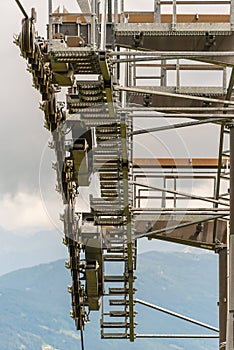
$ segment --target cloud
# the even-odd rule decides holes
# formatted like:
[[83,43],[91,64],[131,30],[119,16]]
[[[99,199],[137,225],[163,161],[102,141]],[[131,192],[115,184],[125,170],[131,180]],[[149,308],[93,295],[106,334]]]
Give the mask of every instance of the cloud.
[[[44,203],[39,194],[32,194],[24,192],[19,192],[14,195],[7,194],[3,196],[0,202],[0,218],[1,226],[9,230],[16,231],[23,231],[26,233],[32,233],[38,230],[45,229],[54,229],[58,225],[59,221],[54,222],[54,218],[50,216],[49,212],[46,207],[52,206],[52,203]],[[57,218],[59,212],[55,201],[54,203],[54,208],[56,212]]]

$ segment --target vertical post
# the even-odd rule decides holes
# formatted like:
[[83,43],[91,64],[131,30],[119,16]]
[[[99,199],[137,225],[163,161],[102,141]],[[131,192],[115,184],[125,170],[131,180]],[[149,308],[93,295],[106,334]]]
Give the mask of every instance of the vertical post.
[[[129,66],[129,85],[127,86],[132,86],[133,84],[133,65],[130,61]],[[132,57],[131,55],[130,57]]]
[[97,15],[98,22],[100,22],[100,1],[102,0],[97,0],[96,3],[96,10],[95,11]]
[[178,58],[176,61],[176,92],[180,92],[180,63]]
[[106,47],[106,3],[107,5],[106,0],[102,0],[102,13],[101,30],[101,44],[100,46],[101,50],[105,51]]
[[234,0],[230,0],[230,20],[231,30],[233,30],[234,26]]
[[226,336],[227,326],[226,328],[227,322],[227,249],[226,247],[218,251],[219,255],[219,323],[220,335],[219,339],[220,343],[220,349],[226,350],[225,349]]
[[124,23],[124,0],[121,0],[121,4],[120,13],[121,13],[120,18],[120,22],[123,23]]
[[166,67],[162,67],[166,65],[166,60],[162,60],[161,63],[162,64],[161,71],[161,86],[166,86],[167,84],[166,85],[167,81],[167,71]]
[[160,23],[161,21],[161,11],[160,4],[160,0],[154,0],[154,22],[156,23]]
[[96,0],[92,0],[91,7],[91,45],[93,49],[94,51],[96,47],[96,6],[97,8],[96,4]]
[[[174,190],[176,193],[177,187],[176,178],[175,176],[173,180],[174,186]],[[175,192],[174,197],[174,209],[176,209],[177,196]]]
[[129,303],[129,337],[131,342],[133,342],[135,337],[134,330],[134,290],[133,286],[134,280],[134,276],[133,272],[134,268],[133,260],[134,262],[133,250],[132,227],[129,194],[129,171],[128,148],[128,142],[127,127],[126,122],[125,115],[122,115],[121,118],[120,129],[121,133],[122,153],[122,159],[123,185],[124,213],[127,222],[126,227],[127,225],[127,251],[128,255],[127,262],[128,285]]
[[108,22],[111,23],[112,21],[112,0],[108,0]]
[[228,287],[229,291],[228,298],[228,313],[227,336],[227,345],[226,350],[234,350],[234,124],[231,124],[230,127],[230,224],[229,247],[229,262],[228,266],[229,270],[229,282]]
[[172,30],[176,30],[176,0],[173,0],[173,6],[172,21]]
[[48,30],[48,35],[49,45],[49,49],[50,51],[52,44],[53,34],[52,17],[52,9],[53,5],[52,4],[52,0],[48,0],[48,19],[49,23]]
[[226,94],[227,92],[227,68],[225,67],[223,67],[223,93]]
[[[125,65],[125,83],[124,83],[126,87],[129,87],[129,77],[130,79],[129,70],[129,62],[126,62]],[[126,98],[125,105],[126,107],[126,103],[128,103],[129,94],[126,94]],[[130,56],[129,57],[130,59]]]
[[114,20],[115,26],[118,22],[118,0],[114,0]]
[[[166,192],[163,191],[162,194],[162,208],[165,208],[166,206]],[[166,177],[164,174],[163,181],[163,188],[166,188]]]
[[137,84],[137,80],[136,82],[137,79],[136,78],[137,70],[136,63],[133,59],[132,66],[133,70],[132,74],[133,86],[136,86]]

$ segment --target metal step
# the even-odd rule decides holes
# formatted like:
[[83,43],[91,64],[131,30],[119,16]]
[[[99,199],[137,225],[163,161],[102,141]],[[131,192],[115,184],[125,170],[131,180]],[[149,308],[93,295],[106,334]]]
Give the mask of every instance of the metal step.
[[110,134],[112,133],[108,134],[99,134],[95,135],[97,136],[97,142],[103,142],[111,140],[117,140],[119,139],[119,135],[118,135],[114,133]]
[[96,106],[92,106],[88,108],[84,111],[83,109],[82,112],[82,116],[80,117],[84,118],[88,117],[89,118],[98,119],[105,118],[109,118],[108,107],[105,103],[104,104]]
[[125,218],[121,217],[114,218],[114,217],[107,218],[99,217],[95,217],[95,224],[98,225],[108,226],[108,225],[112,226],[121,225],[125,224],[126,221]]
[[117,174],[113,173],[114,174],[108,173],[103,173],[101,174],[100,175],[100,181],[109,181],[113,180],[114,181],[118,181],[122,178],[122,174],[118,174],[117,172]]
[[109,295],[124,295],[128,294],[128,290],[124,288],[109,288]]
[[129,313],[125,311],[110,311],[109,314],[110,317],[128,317],[129,315]]
[[108,240],[108,243],[107,248],[112,247],[114,246],[112,245],[118,245],[116,244],[122,245],[127,241],[127,237],[125,236],[123,237],[121,236],[114,239],[113,240],[110,236],[106,235],[105,238],[107,242]]
[[128,334],[126,333],[102,333],[101,336],[102,339],[124,339],[128,338]]
[[101,196],[104,197],[114,198],[118,198],[118,193],[116,192],[111,191],[113,192],[111,192],[101,191]]
[[97,198],[91,197],[90,199],[91,207],[95,206],[99,207],[97,206],[103,206],[101,205],[108,206],[117,206],[115,207],[122,205],[123,205],[123,201],[120,199],[119,199],[112,201],[111,202],[109,198]]
[[117,124],[111,124],[109,125],[104,125],[96,127],[96,134],[98,135],[105,134],[109,135],[110,134],[118,134],[119,128]]
[[97,148],[100,149],[107,149],[105,150],[114,149],[120,149],[121,145],[120,144],[120,139],[115,137],[115,138],[104,140],[103,142],[99,143],[98,144]]
[[126,306],[128,303],[129,302],[125,299],[110,299],[109,301],[109,305],[112,306]]
[[119,165],[120,161],[120,158],[118,154],[112,155],[107,154],[106,156],[100,155],[96,155],[94,152],[94,164],[96,165],[104,164],[108,163],[109,164]]
[[119,246],[113,246],[109,248],[107,248],[107,252],[110,253],[122,253],[126,252],[127,248],[128,247],[124,247],[121,245]]
[[113,189],[117,189],[119,185],[119,183],[115,181],[111,182],[101,182],[100,187],[105,190],[105,189],[109,190],[108,189],[112,190]]
[[119,170],[120,166],[116,164],[109,163],[105,163],[101,164],[96,163],[95,165],[94,163],[94,171],[99,171],[99,173],[105,172],[104,173],[110,172],[111,173],[116,172],[116,174]]
[[[90,205],[93,210],[98,211],[102,211],[117,210],[123,210],[123,208],[124,208],[122,204],[117,202],[116,204],[116,200],[112,201],[108,200],[102,200],[104,201],[97,204],[91,202]],[[101,197],[100,199],[102,199]]]
[[125,282],[126,278],[127,277],[120,275],[122,276],[117,275],[113,275],[111,276],[104,276],[104,282]]
[[128,328],[129,326],[130,325],[126,322],[101,322],[101,328]]
[[100,157],[107,157],[113,156],[114,158],[119,157],[121,156],[120,151],[116,148],[116,144],[114,148],[107,147],[103,147],[100,145],[95,149],[94,154],[95,156]]
[[107,123],[107,119],[104,119],[100,118],[100,114],[99,117],[99,119],[94,117],[87,117],[89,116],[85,117],[81,116],[81,120],[86,124],[84,125],[96,127],[101,125],[105,125]]
[[123,213],[123,209],[118,208],[114,208],[111,207],[107,208],[102,208],[96,209],[96,208],[94,209],[92,208],[94,211],[96,217],[98,216],[102,216],[102,217],[106,215],[111,216],[115,215],[116,216],[121,216]]
[[80,89],[97,89],[99,88],[103,90],[104,89],[102,81],[96,80],[94,81],[80,80],[76,82],[77,84],[77,88]]
[[[86,118],[96,120],[106,120],[107,122],[108,123],[110,119],[109,112],[108,114],[108,109],[105,103],[104,104],[99,106],[94,106],[92,109],[91,107],[84,111],[83,112],[80,118],[85,120]],[[113,118],[110,120],[116,121],[116,117],[114,120]]]
[[99,95],[80,95],[80,101],[83,102],[101,103],[104,101],[104,97]]
[[103,256],[104,260],[104,261],[113,262],[122,262],[126,261],[126,258],[122,255],[105,255]]

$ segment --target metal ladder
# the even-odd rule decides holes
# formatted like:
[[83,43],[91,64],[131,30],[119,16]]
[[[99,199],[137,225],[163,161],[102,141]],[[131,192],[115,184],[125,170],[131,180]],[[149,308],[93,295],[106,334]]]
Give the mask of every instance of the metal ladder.
[[[104,279],[106,291],[103,300],[103,306],[101,324],[101,334],[102,338],[127,338],[134,339],[134,327],[135,327],[133,307],[133,297],[135,290],[133,287],[133,280],[129,281],[129,267],[135,259],[135,246],[133,247],[132,241],[129,242],[127,233],[129,225],[132,226],[132,222],[128,222],[125,205],[124,194],[123,152],[123,142],[127,141],[122,139],[121,130],[121,122],[120,117],[117,113],[112,119],[107,113],[103,113],[99,119],[95,113],[93,118],[89,113],[81,118],[87,120],[90,126],[96,126],[96,138],[97,146],[94,152],[94,170],[99,174],[101,194],[101,198],[90,198],[90,203],[94,216],[95,224],[103,226],[104,236],[104,247],[105,253],[104,257],[105,267],[106,271],[111,262],[118,263],[115,267],[118,271],[115,275],[105,273]],[[111,310],[107,312],[106,309],[111,306]]]

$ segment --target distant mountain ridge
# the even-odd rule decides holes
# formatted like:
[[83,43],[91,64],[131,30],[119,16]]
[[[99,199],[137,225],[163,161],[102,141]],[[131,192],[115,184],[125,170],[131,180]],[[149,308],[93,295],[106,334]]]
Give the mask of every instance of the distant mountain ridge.
[[15,234],[0,227],[0,241],[1,245],[0,254],[0,276],[11,271],[21,268],[27,267],[34,266],[41,263],[47,263],[59,259],[67,257],[67,249],[62,243],[62,234],[55,230],[47,231],[40,231],[32,235],[28,236],[22,236]]
[[[67,286],[71,283],[69,272],[64,267],[64,259],[54,262],[12,272],[0,277],[0,306],[1,310],[0,325],[0,350],[14,350],[18,349],[25,350],[67,350],[80,349],[79,339],[80,335],[75,329],[73,321],[69,316],[70,304],[70,295],[66,292]],[[136,287],[138,291],[135,298],[144,300],[217,326],[217,256],[209,254],[198,254],[172,253],[168,254],[154,251],[139,255]],[[85,335],[85,349],[105,350],[109,349],[116,350],[123,346],[125,350],[142,350],[143,346],[147,350],[212,350],[219,347],[216,340],[184,340],[138,339],[133,343],[120,340],[100,340],[99,329],[99,321],[100,315],[94,313],[90,315],[91,322],[86,326]],[[209,332],[193,325],[188,325],[184,322],[136,304],[137,315],[136,320],[137,324],[136,333],[184,333],[188,332],[200,334]]]

